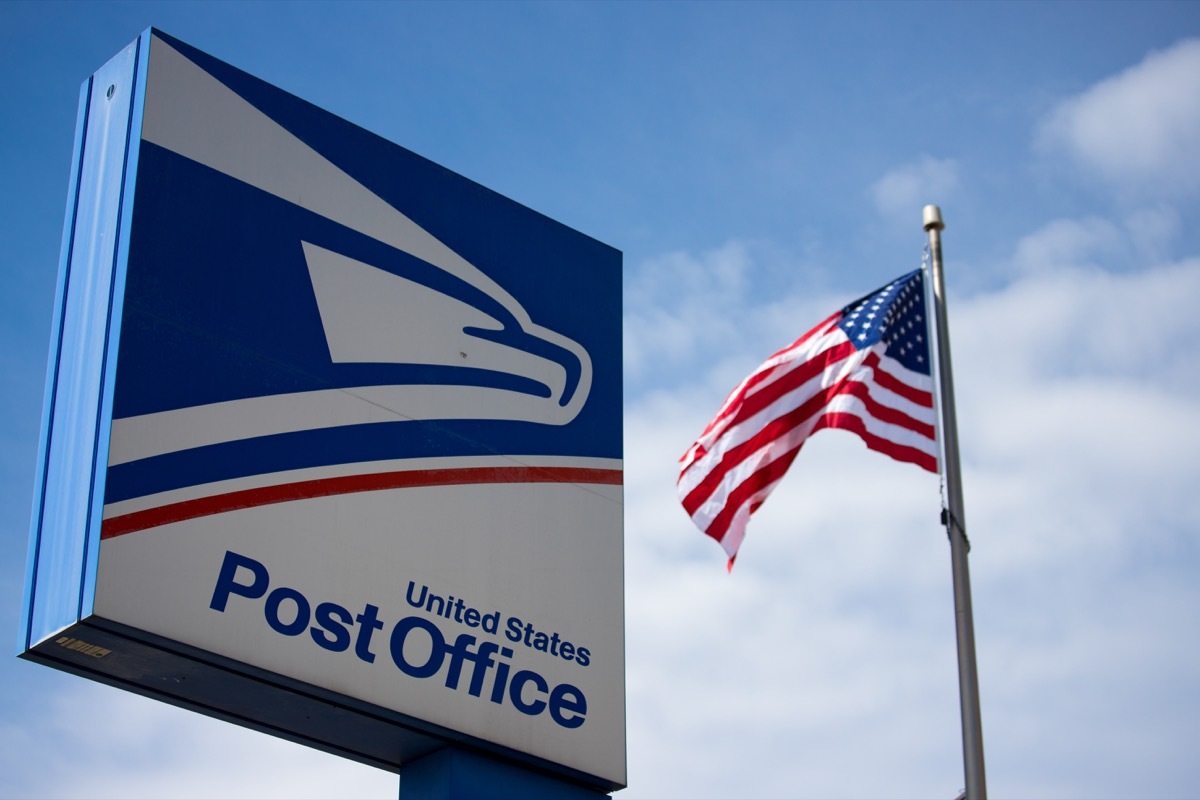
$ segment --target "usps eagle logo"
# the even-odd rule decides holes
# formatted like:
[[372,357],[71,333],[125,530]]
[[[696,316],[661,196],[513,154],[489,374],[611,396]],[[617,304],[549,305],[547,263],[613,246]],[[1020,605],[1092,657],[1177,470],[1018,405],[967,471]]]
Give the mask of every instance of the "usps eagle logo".
[[[564,313],[551,323],[535,318],[517,297],[535,295],[549,268],[573,280],[574,262],[554,263],[557,252],[574,253],[552,232],[535,269],[518,262],[531,237],[520,230],[535,213],[506,199],[475,228],[459,223],[493,200],[484,189],[461,178],[444,190],[446,170],[358,128],[354,147],[345,145],[348,124],[185,46],[156,36],[152,43],[141,129],[133,230],[124,290],[106,491],[106,519],[191,500],[195,494],[243,492],[242,483],[308,480],[312,474],[415,459],[491,459],[521,455],[523,464],[573,457],[620,458],[619,409],[560,433],[581,417],[595,391],[594,353],[560,328],[576,321]],[[619,253],[588,239],[617,277],[605,302],[619,304]],[[619,397],[619,327],[608,359],[614,398]],[[595,300],[586,283],[580,283],[576,302]],[[498,271],[492,265],[497,254],[514,260]]]

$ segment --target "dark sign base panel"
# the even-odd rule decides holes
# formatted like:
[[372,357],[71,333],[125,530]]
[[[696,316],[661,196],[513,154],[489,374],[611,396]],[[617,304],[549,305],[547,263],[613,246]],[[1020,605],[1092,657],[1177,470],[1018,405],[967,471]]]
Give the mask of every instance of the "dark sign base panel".
[[[41,643],[20,654],[22,658],[121,689],[395,773],[405,772],[404,797],[459,796],[454,790],[447,794],[439,790],[440,761],[472,761],[476,772],[506,768],[488,758],[512,759],[517,756],[529,767],[529,754],[513,754],[498,746],[484,750],[452,732],[367,703],[356,703],[341,695],[102,618],[93,616],[44,639]],[[564,781],[562,765],[547,765],[546,773],[521,771],[536,783],[541,777],[560,788],[559,795],[582,798],[606,797],[594,787],[614,791],[624,787],[581,772],[574,776],[578,784]]]

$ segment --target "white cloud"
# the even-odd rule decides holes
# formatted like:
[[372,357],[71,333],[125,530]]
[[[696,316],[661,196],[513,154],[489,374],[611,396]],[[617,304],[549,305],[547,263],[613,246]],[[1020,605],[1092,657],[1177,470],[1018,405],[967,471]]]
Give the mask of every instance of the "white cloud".
[[[9,776],[0,791],[3,797],[107,798],[164,798],[259,797],[265,798],[396,797],[398,779],[395,775],[138,696],[71,677],[65,688],[19,724],[9,721],[0,724],[0,771]],[[38,764],[36,785],[12,784],[12,777],[27,775],[24,764]]]
[[[754,364],[745,360],[757,357],[760,361],[802,333],[804,320],[814,324],[836,306],[833,301],[819,295],[796,296],[794,289],[762,300],[763,286],[755,286],[766,270],[752,243],[734,240],[699,255],[677,252],[649,260],[630,271],[624,294],[624,366],[627,381],[672,379],[681,372],[706,375],[720,387],[714,391],[728,391]],[[748,302],[755,304],[754,313],[746,313]],[[723,395],[712,400],[714,411]],[[835,302],[844,303],[854,298],[846,296]],[[791,276],[799,275],[793,265]]]
[[1013,259],[1014,265],[1023,272],[1038,272],[1057,269],[1063,266],[1092,263],[1097,259],[1103,260],[1123,247],[1125,242],[1119,227],[1107,219],[1093,217],[1085,219],[1065,219],[1052,221],[1039,230],[1020,239]]
[[1113,274],[1094,269],[1062,269],[1022,279],[1002,293],[973,299],[953,312],[956,377],[969,376],[957,386],[965,461],[988,525],[1006,539],[992,564],[1023,570],[1056,563],[1086,549],[1093,562],[1111,565],[1136,555],[1136,550],[1200,527],[1200,505],[1189,488],[1200,478],[1194,454],[1200,449],[1200,420],[1195,411],[1195,392],[1200,389],[1200,327],[1190,309],[1200,292],[1200,259],[1135,273]]
[[1127,215],[1122,224],[1129,235],[1134,253],[1146,263],[1158,263],[1164,260],[1170,250],[1170,246],[1178,237],[1182,228],[1179,212],[1173,207],[1165,205],[1138,209]]
[[902,215],[910,223],[914,210],[930,203],[941,204],[951,198],[958,185],[959,167],[954,159],[938,159],[925,155],[915,161],[892,169],[870,187],[870,194],[878,210],[883,216],[894,217]]
[[1143,269],[1145,265],[1161,262],[1180,232],[1181,225],[1179,214],[1173,207],[1161,205],[1135,209],[1117,222],[1104,217],[1068,218],[1053,220],[1017,242],[1011,265],[1017,273],[1040,274],[1057,271],[1065,267],[1100,266],[1118,269]]
[[1094,170],[1107,180],[1138,191],[1167,192],[1189,192],[1200,188],[1200,39],[1187,39],[1163,51],[1153,52],[1139,64],[1098,83],[1082,93],[1059,104],[1040,125],[1038,144],[1049,152],[1064,152],[1085,169]]
[[670,253],[640,266],[625,290],[625,372],[635,376],[663,361],[676,361],[693,357],[696,352],[736,333],[737,319],[727,312],[743,301],[750,261],[746,244],[731,242],[718,249],[696,256],[683,253]]

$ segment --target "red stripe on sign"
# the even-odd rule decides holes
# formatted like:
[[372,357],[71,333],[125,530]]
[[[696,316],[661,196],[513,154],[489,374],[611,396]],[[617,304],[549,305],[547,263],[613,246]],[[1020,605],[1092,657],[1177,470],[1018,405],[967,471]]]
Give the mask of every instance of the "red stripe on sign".
[[181,502],[105,519],[102,524],[101,539],[107,539],[158,526],[246,508],[312,498],[398,488],[482,484],[533,483],[557,483],[623,485],[623,474],[621,470],[539,467],[475,467],[453,469],[387,472],[319,479],[239,491]]

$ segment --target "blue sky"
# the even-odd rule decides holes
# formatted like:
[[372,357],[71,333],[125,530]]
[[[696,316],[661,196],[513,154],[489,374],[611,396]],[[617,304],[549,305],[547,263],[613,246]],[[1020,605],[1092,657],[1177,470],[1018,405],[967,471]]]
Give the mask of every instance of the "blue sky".
[[[620,797],[953,797],[962,786],[948,546],[938,523],[938,480],[873,453],[842,431],[816,436],[754,522],[732,576],[718,547],[694,530],[674,499],[675,462],[740,377],[829,312],[921,263],[921,206],[942,205],[989,785],[993,797],[1192,797],[1200,780],[1193,744],[1200,736],[1200,406],[1200,327],[1192,306],[1200,294],[1200,6],[1190,3],[0,3],[1,240],[0,361],[0,626],[16,639],[51,312],[79,84],[150,24],[625,252],[626,553],[629,787]],[[395,797],[396,777],[13,659],[0,661],[0,797]]]

